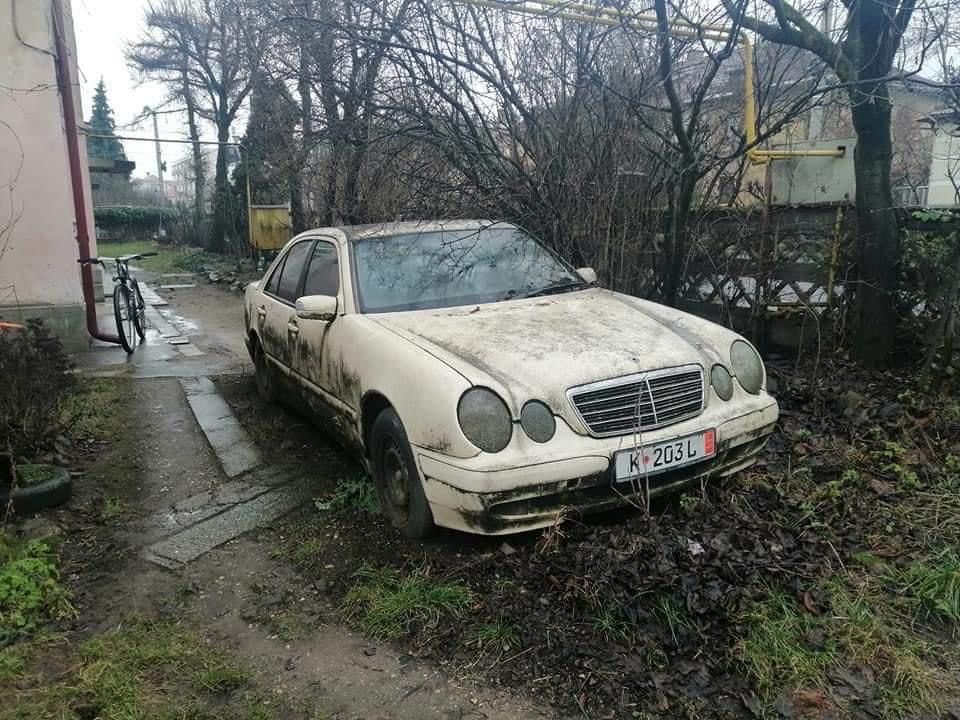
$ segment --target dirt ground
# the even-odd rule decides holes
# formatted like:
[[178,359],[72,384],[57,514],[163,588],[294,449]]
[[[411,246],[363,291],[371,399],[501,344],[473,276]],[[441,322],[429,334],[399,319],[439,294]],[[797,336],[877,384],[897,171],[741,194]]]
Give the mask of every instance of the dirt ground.
[[[960,541],[960,413],[901,393],[910,378],[866,376],[844,366],[797,367],[791,359],[770,363],[784,414],[759,466],[728,483],[655,505],[650,516],[630,510],[589,518],[571,517],[550,531],[505,538],[482,538],[449,532],[421,544],[405,541],[365,505],[361,469],[306,420],[285,408],[264,405],[257,396],[240,335],[241,296],[201,282],[196,288],[169,291],[166,317],[212,360],[216,387],[260,449],[265,461],[306,478],[318,499],[171,572],[143,559],[142,549],[162,535],[164,514],[179,503],[226,481],[175,377],[138,378],[136,368],[113,379],[124,396],[111,437],[78,444],[73,457],[82,476],[74,501],[51,515],[63,531],[64,574],[79,614],[61,629],[75,640],[111,631],[138,617],[171,619],[237,659],[254,674],[250,692],[267,708],[265,718],[538,718],[960,717],[955,627],[934,612],[903,578],[948,556]],[[391,640],[376,640],[356,598],[366,570],[382,578],[412,577],[459,583],[471,593],[468,612],[405,625]],[[173,359],[176,376],[191,364]]]

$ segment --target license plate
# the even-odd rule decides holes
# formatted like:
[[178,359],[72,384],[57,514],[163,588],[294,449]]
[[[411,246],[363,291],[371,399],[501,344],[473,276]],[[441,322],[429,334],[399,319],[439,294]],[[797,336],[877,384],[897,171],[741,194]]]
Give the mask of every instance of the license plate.
[[668,441],[646,444],[641,448],[634,448],[616,453],[614,457],[616,478],[619,481],[658,474],[673,469],[708,459],[716,454],[715,430],[711,429],[704,432]]

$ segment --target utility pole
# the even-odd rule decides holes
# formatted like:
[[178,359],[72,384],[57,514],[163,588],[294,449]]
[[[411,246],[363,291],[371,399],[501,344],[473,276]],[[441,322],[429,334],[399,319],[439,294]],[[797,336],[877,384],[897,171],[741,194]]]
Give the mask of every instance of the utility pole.
[[143,111],[148,112],[152,115],[155,147],[157,171],[158,183],[159,200],[158,204],[162,205],[165,200],[165,191],[164,184],[163,165],[161,153],[161,146],[159,138],[159,133],[157,115],[156,111],[146,106]]

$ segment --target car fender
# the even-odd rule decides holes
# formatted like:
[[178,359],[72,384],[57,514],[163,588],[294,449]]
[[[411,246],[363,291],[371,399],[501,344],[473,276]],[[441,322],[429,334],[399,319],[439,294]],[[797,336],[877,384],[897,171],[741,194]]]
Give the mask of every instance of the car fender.
[[339,360],[339,371],[353,378],[345,402],[357,409],[358,429],[364,439],[384,401],[397,412],[412,445],[459,458],[473,457],[480,452],[462,434],[457,416],[459,397],[472,386],[467,378],[436,356],[361,315],[347,315],[337,321],[343,322],[342,349]]

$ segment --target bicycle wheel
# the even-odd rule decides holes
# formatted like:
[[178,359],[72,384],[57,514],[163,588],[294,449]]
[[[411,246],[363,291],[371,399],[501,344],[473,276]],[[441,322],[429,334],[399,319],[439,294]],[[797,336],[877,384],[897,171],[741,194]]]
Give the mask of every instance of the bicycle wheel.
[[131,284],[132,292],[131,296],[134,307],[134,323],[136,331],[141,342],[145,339],[146,322],[145,315],[145,303],[139,287],[139,282],[135,279],[131,279]]
[[113,300],[115,320],[118,334],[121,345],[128,354],[133,353],[136,342],[135,337],[134,314],[129,288],[124,285],[117,284],[114,288]]

